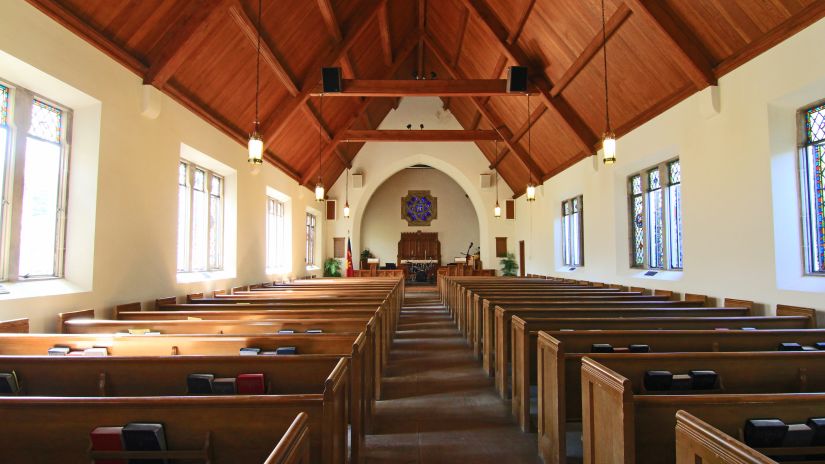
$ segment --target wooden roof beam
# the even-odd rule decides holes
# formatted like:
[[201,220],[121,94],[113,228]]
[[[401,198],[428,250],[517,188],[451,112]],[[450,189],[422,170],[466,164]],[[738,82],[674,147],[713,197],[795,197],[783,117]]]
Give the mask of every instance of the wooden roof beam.
[[[273,72],[278,79],[286,88],[290,95],[294,96],[298,94],[299,90],[294,80],[287,71],[270,46],[262,36],[261,41],[261,56],[264,62]],[[257,26],[244,10],[239,0],[233,0],[230,9],[229,7],[230,15],[253,47],[257,47],[258,33]]]
[[[603,44],[603,37],[602,28],[600,27],[597,35],[593,37],[586,47],[562,76],[553,86],[551,90],[551,96],[556,97],[572,82],[602,48]],[[624,3],[619,5],[616,11],[606,22],[605,32],[608,40],[630,16],[633,11]]]
[[343,137],[345,141],[350,142],[468,142],[492,140],[499,140],[500,138],[497,132],[493,130],[416,130],[348,130]]
[[[574,141],[582,151],[593,154],[599,139],[586,124],[578,113],[560,96],[554,98],[550,94],[551,85],[547,76],[543,72],[531,77],[531,82],[539,89],[540,97],[548,107],[560,117],[574,134]],[[512,64],[528,66],[530,62],[524,52],[515,44],[509,44],[504,37],[508,34],[494,14],[479,0],[461,0],[473,16],[477,18],[481,24],[491,37],[494,43],[508,59]]]
[[[530,156],[518,143],[513,140],[512,134],[509,129],[498,115],[484,103],[482,98],[474,96],[471,100],[481,115],[490,123],[492,127],[497,128],[502,137],[503,141],[508,148],[517,154],[518,157],[531,174],[537,179],[541,179],[543,175],[542,171]],[[447,55],[428,33],[425,36],[427,42],[435,57],[440,61],[442,65],[451,75],[455,79],[466,79],[466,77],[459,69],[452,66],[449,61]]]
[[[545,105],[540,104],[535,108],[531,114],[529,123],[524,123],[517,131],[513,133],[513,140],[517,142],[527,133],[530,128],[536,124],[536,123],[547,110]],[[509,148],[505,147],[499,155],[497,161],[495,161],[488,167],[491,169],[496,169],[504,159],[510,152]]]
[[385,65],[391,66],[393,62],[392,44],[391,39],[390,28],[389,9],[388,4],[384,4],[379,13],[378,18],[379,29],[381,37],[382,51],[384,59]]
[[[338,43],[343,42],[343,36],[333,8],[330,0],[317,0],[322,17],[333,39]],[[355,71],[348,52],[345,52],[341,60],[342,71],[347,78],[355,78]],[[382,8],[386,8],[385,4]]]
[[693,35],[680,25],[662,3],[657,1],[631,0],[626,0],[633,11],[643,17],[649,25],[660,32],[666,39],[666,46],[672,53],[670,54],[695,85],[698,90],[710,85],[715,85],[717,81],[712,65],[707,55],[701,48],[700,43]]
[[305,78],[300,92],[295,97],[276,105],[273,113],[261,119],[268,122],[262,130],[265,146],[270,146],[284,128],[293,115],[301,106],[305,104],[316,85],[321,79],[321,68],[340,61],[345,54],[367,29],[372,20],[387,0],[377,0],[365,14],[359,17],[358,21],[349,34],[326,55],[319,58],[309,68],[309,75]]
[[[362,98],[350,117],[332,139],[329,144],[323,148],[321,155],[322,159],[329,156],[332,151],[336,149],[340,142],[344,141],[344,135],[361,116],[367,109],[373,99],[369,98]],[[395,60],[392,66],[388,68],[383,77],[386,79],[392,78],[398,71],[400,67],[410,56],[419,41],[422,31],[418,30],[411,33],[399,52],[395,54]],[[308,185],[308,182],[317,176],[317,168],[313,165],[301,178],[301,185]]]
[[[465,97],[470,96],[508,96],[523,97],[525,93],[507,93],[507,79],[437,79],[415,80],[371,80],[367,79],[355,80],[343,79],[341,92],[324,93],[324,97],[384,97],[407,96],[438,96],[442,97],[451,96]],[[319,86],[312,92],[312,96],[320,96],[323,89]],[[529,93],[538,94],[535,89]]]
[[[459,22],[460,23],[458,40],[456,42],[456,48],[453,53],[451,62],[452,66],[457,68],[460,58],[466,32],[467,26],[469,22],[469,12],[465,7],[462,11],[462,16]],[[448,97],[443,100],[443,107],[445,110],[449,110],[450,104],[450,98]],[[499,77],[498,75],[493,77]]]
[[514,29],[510,33],[507,39],[507,43],[512,45],[518,40],[524,28],[529,17],[533,10],[537,0],[530,0],[530,2],[522,15],[519,19],[519,21]]
[[[423,35],[419,39],[417,59],[417,75],[419,79],[424,77],[424,40]],[[426,0],[418,0],[418,30],[426,30]]]

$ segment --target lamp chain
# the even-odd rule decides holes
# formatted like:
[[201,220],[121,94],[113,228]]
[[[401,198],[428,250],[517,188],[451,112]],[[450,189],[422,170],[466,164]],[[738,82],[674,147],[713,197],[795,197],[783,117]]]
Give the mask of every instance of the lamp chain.
[[609,110],[608,83],[607,49],[606,38],[606,31],[605,8],[605,1],[601,0],[602,14],[602,21],[603,49],[604,71],[605,104],[606,126],[606,132],[611,132],[611,128]]

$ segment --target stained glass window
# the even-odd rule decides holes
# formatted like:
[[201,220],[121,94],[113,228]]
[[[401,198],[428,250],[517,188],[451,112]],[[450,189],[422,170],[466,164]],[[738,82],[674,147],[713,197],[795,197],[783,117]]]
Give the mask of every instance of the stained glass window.
[[36,99],[32,102],[31,115],[31,122],[29,130],[29,135],[33,136],[45,141],[56,143],[60,142],[62,123],[62,110]]
[[582,197],[580,196],[562,202],[562,261],[565,266],[579,266],[583,265],[583,256],[584,252],[582,240],[583,240],[583,224]]
[[801,167],[800,171],[802,176],[801,182],[804,213],[803,215],[806,256],[806,272],[811,273],[825,273],[825,105],[820,105],[804,112],[806,132],[806,139],[805,144],[800,151]]
[[9,88],[0,84],[0,126],[7,126],[8,122],[9,96]]
[[682,269],[681,173],[679,159],[656,166],[630,177],[628,187],[629,191],[630,261],[632,267],[655,269]]
[[429,226],[432,220],[437,219],[437,198],[431,195],[429,190],[425,191],[408,191],[407,195],[401,198],[401,217],[406,220],[409,226]]
[[644,206],[641,183],[641,176],[637,175],[631,178],[631,202],[632,212],[631,217],[632,243],[632,263],[634,267],[639,267],[644,265],[644,245],[645,241],[644,226]]

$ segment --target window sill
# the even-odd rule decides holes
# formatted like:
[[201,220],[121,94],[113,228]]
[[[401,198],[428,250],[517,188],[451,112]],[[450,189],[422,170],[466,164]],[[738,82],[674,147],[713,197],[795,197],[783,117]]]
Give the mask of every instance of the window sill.
[[[682,279],[685,273],[681,270],[664,270],[648,269],[632,268],[629,275],[630,277],[648,280],[673,281],[677,281]],[[651,271],[655,271],[656,275],[647,275],[645,274]]]
[[572,273],[584,268],[584,266],[574,266],[570,265],[572,266],[563,266],[559,268],[556,269],[556,272],[563,273]]
[[234,272],[224,270],[224,271],[193,272],[183,273],[177,273],[177,283],[193,283],[211,281],[234,279],[236,276]]
[[290,273],[292,269],[284,268],[267,268],[265,271],[268,276],[282,275],[286,275]]
[[0,300],[9,300],[53,296],[63,295],[87,292],[90,289],[85,289],[65,279],[40,279],[36,280],[9,282],[3,282],[2,285],[7,293],[0,294]]
[[321,269],[319,266],[315,265],[310,265],[306,266],[306,268],[307,271],[316,271]]

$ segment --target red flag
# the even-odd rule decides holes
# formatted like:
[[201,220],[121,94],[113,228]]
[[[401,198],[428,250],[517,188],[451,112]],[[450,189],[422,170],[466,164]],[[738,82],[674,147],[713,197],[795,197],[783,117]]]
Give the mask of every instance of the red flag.
[[347,241],[346,260],[345,266],[346,270],[346,277],[354,277],[354,270],[352,257],[351,244],[351,239],[348,237]]

